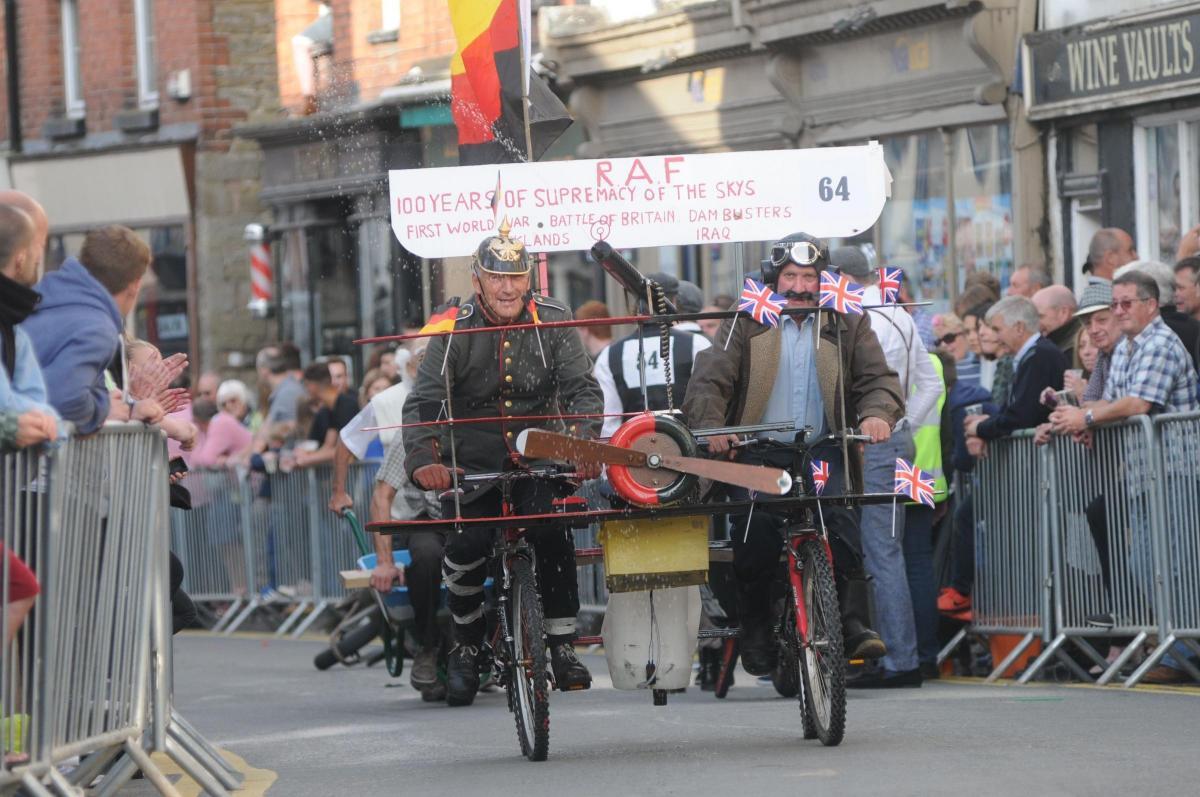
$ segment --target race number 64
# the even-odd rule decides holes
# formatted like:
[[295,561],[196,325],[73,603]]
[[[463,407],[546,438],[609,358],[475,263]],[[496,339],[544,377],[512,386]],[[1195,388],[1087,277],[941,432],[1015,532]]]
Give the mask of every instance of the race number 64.
[[828,202],[832,201],[835,196],[840,198],[843,201],[849,201],[850,197],[847,177],[843,176],[839,178],[827,177],[822,177],[819,182],[818,191],[821,201]]

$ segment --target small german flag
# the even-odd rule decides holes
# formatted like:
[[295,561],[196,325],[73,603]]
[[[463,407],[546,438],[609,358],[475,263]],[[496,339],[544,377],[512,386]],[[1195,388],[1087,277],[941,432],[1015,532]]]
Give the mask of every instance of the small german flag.
[[[528,153],[525,135],[521,48],[520,44],[518,0],[447,0],[459,48],[451,61],[452,113],[458,131],[460,166],[525,161]],[[564,106],[540,77],[529,74],[529,112],[533,159],[537,160],[572,122]]]
[[530,298],[527,304],[527,309],[531,317],[534,324],[540,324],[540,320],[536,302],[533,298]]
[[420,334],[427,334],[453,331],[457,318],[459,310],[458,306],[452,305],[444,310],[431,315],[426,323],[420,330]]

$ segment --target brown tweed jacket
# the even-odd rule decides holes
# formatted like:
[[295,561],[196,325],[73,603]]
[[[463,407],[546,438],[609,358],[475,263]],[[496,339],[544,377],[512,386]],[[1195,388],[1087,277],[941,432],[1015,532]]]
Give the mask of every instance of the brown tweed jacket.
[[[733,425],[747,425],[760,423],[774,385],[782,346],[782,328],[766,327],[742,316],[725,322],[716,336],[714,346],[697,355],[682,410],[690,427],[697,429]],[[820,312],[820,343],[816,352],[816,366],[828,427],[833,430],[857,425],[862,418],[877,417],[893,425],[904,415],[904,399],[896,373],[889,367],[867,316],[841,315],[828,311]],[[852,489],[862,492],[862,461],[856,446],[850,449]],[[723,347],[732,322],[735,326],[727,348]],[[845,373],[845,385],[839,385],[839,372]],[[841,363],[838,358],[838,337],[841,341]],[[842,417],[843,396],[846,418]]]

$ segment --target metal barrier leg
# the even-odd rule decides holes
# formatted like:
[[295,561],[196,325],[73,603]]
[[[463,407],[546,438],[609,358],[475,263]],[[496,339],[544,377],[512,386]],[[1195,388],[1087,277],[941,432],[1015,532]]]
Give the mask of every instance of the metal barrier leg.
[[182,749],[191,755],[206,772],[210,774],[227,789],[232,791],[238,789],[241,784],[241,777],[230,771],[228,764],[218,752],[208,747],[179,726],[173,723],[168,729],[168,741],[172,740]]
[[222,768],[236,778],[237,782],[231,788],[235,787],[240,784],[242,776],[215,748],[180,714],[172,708],[170,719],[171,725],[187,734],[195,745],[206,751]]
[[297,623],[304,615],[306,609],[314,602],[303,598],[279,627],[274,634],[275,637],[281,637],[286,634],[293,624]]
[[[137,740],[131,739],[125,743],[125,750],[155,788],[165,797],[182,797],[179,793],[155,764]],[[221,797],[228,797],[226,794]]]
[[96,797],[111,797],[131,779],[138,769],[137,765],[132,757],[126,752],[122,751],[120,755],[105,774],[103,779],[100,783],[91,793]]
[[245,599],[238,597],[220,617],[211,630],[211,633],[218,634],[223,630],[224,626],[230,622],[236,616]]
[[47,774],[51,784],[58,793],[67,797],[83,797],[84,791],[71,782],[61,773],[55,768],[51,768]]
[[1134,654],[1146,639],[1148,635],[1144,630],[1136,635],[1132,642],[1124,648],[1116,660],[1105,671],[1096,682],[1100,686],[1106,685],[1116,677],[1124,665]]
[[1026,684],[1044,667],[1066,641],[1068,637],[1060,634],[1051,642],[1017,680],[1017,684]]
[[296,639],[300,637],[330,605],[330,601],[323,601],[318,604],[304,621],[296,629],[292,634],[292,638]]
[[190,752],[177,742],[173,736],[168,736],[164,752],[174,761],[211,797],[230,797],[229,792],[214,775],[192,756]]
[[22,788],[35,797],[55,797],[52,793],[46,789],[32,773],[26,772],[23,776],[21,782]]
[[985,680],[986,684],[994,682],[1002,676],[1016,659],[1024,652],[1035,639],[1036,632],[1030,632],[1025,635],[1021,641],[994,669]]
[[1154,650],[1145,660],[1123,684],[1124,688],[1129,688],[1137,684],[1145,675],[1148,671],[1156,666],[1161,658],[1167,653],[1177,640],[1175,634],[1171,634],[1164,638]]
[[940,666],[943,662],[962,642],[967,636],[967,629],[962,627],[951,640],[937,655],[936,662]]
[[257,598],[250,601],[248,604],[236,618],[221,634],[228,636],[235,632],[240,625],[256,610],[262,605],[262,602]]
[[87,786],[109,768],[112,763],[121,752],[121,748],[109,748],[89,755],[70,774],[70,781],[76,785]]

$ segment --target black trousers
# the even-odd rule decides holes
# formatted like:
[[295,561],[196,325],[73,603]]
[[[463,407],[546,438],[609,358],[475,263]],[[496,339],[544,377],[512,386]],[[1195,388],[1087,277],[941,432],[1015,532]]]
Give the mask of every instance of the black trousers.
[[413,624],[416,638],[423,648],[432,648],[438,645],[440,638],[437,616],[440,602],[440,588],[442,580],[442,562],[444,554],[444,535],[439,532],[422,531],[396,537],[394,545],[399,548],[407,548],[412,561],[405,570],[405,581],[414,616]]
[[[449,592],[448,603],[454,624],[455,640],[463,644],[477,644],[482,641],[485,625],[482,614],[484,597],[483,586],[488,570],[488,562],[495,548],[496,529],[465,529],[460,532],[451,532],[447,537],[443,562],[443,575]],[[534,547],[539,589],[543,605],[547,637],[568,637],[574,635],[574,624],[579,608],[574,538],[569,529],[557,530],[544,529],[529,533],[527,538]],[[573,491],[564,484],[523,478],[513,484],[512,495],[513,511],[517,514],[538,514],[552,511],[554,499],[567,496]],[[499,489],[493,488],[469,502],[460,504],[462,517],[491,517],[501,515],[502,496]],[[443,502],[444,517],[454,517],[453,501]]]
[[[769,500],[758,505],[750,515],[735,515],[730,518],[730,535],[733,551],[733,571],[738,583],[739,611],[742,617],[762,617],[770,610],[772,584],[780,570],[779,558],[784,546],[784,530],[788,521],[783,515],[771,513]],[[861,547],[861,534],[857,515],[849,508],[822,502],[818,523],[823,517],[834,559],[835,576],[840,580],[865,577]],[[831,497],[845,493],[841,450],[837,445],[820,446],[814,455],[829,464],[830,475],[823,495]],[[746,459],[748,463],[792,468],[791,454],[757,459]],[[737,500],[745,500],[745,491],[732,490],[730,495]]]
[[184,576],[184,569],[181,562],[175,554],[170,552],[170,597],[173,625],[173,633],[177,633],[181,630],[198,626],[198,612],[191,598],[181,587]]

